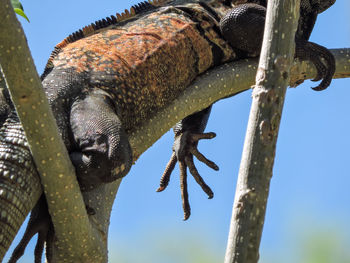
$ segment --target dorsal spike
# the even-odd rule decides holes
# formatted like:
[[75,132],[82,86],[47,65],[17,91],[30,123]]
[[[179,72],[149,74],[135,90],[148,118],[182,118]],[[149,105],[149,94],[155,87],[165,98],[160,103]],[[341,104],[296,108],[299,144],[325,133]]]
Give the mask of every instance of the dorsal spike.
[[109,26],[110,25],[105,18],[103,19],[102,20],[104,28],[105,27]]
[[95,23],[95,30],[96,30],[100,29],[100,20],[96,21],[95,21],[94,25]]
[[66,39],[67,43],[73,42],[74,38],[73,39],[73,34],[70,34]]
[[83,38],[84,36],[83,30],[81,28],[78,32],[78,36],[79,38]]
[[122,14],[121,13],[122,19],[122,20],[126,20],[126,19],[131,17],[130,13],[126,8]]
[[94,28],[90,25],[89,26],[85,26],[83,29],[84,36],[90,35],[90,34],[94,32]]
[[79,31],[77,31],[73,33],[72,36],[72,42],[77,40],[77,38],[78,40],[80,35]]
[[111,15],[111,19],[113,24],[117,23],[117,18],[113,15]]
[[56,49],[61,48],[66,45],[65,43],[66,39],[65,39],[59,43],[55,46],[55,49],[58,48]]
[[144,1],[132,6],[132,8],[134,8],[136,14],[137,14],[150,10],[154,9],[155,7],[150,0],[149,1],[149,2]]
[[90,24],[75,32],[74,32],[57,44],[52,52],[42,75],[42,80],[51,71],[54,66],[53,62],[56,56],[60,53],[62,49],[70,43],[74,42],[85,37],[93,34],[98,30],[124,21],[135,16],[158,7],[170,0],[147,0],[149,1],[144,1],[132,6],[129,10],[125,9],[124,13],[118,13],[109,17],[102,19]]
[[108,25],[112,24],[112,21],[110,17],[107,17],[106,19],[108,24],[110,24]]

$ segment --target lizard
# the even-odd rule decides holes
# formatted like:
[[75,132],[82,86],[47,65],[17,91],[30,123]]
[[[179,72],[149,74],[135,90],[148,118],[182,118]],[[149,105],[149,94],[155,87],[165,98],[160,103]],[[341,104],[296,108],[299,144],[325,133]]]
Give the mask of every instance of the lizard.
[[[82,191],[88,191],[103,183],[107,183],[125,176],[130,169],[133,160],[132,151],[127,138],[127,133],[178,96],[196,77],[211,68],[230,61],[259,56],[263,34],[267,1],[217,0],[211,1],[155,0],[148,2],[143,2],[122,13],[98,21],[75,32],[56,45],[41,76],[43,86],[57,122],[61,134],[76,170],[77,178]],[[187,168],[210,199],[214,194],[199,174],[193,162],[193,155],[216,171],[219,167],[197,150],[198,140],[214,138],[215,133],[203,133],[212,107],[210,107],[185,118],[174,127],[175,137],[173,148],[173,153],[162,177],[158,191],[164,190],[167,186],[175,164],[179,162],[182,199],[185,221],[191,215],[187,189]],[[323,90],[329,86],[335,69],[334,58],[327,49],[308,40],[318,15],[333,4],[336,0],[302,0],[298,30],[296,34],[296,58],[312,61],[318,70],[315,81],[322,80],[315,90]],[[44,242],[50,240],[50,235],[42,234],[42,229],[32,227],[39,218],[32,216],[24,236],[26,241],[39,232],[35,262],[40,262]],[[24,251],[27,242],[20,242],[9,262],[16,262]],[[54,231],[51,225],[46,223],[46,232]],[[50,217],[43,211],[44,217]]]

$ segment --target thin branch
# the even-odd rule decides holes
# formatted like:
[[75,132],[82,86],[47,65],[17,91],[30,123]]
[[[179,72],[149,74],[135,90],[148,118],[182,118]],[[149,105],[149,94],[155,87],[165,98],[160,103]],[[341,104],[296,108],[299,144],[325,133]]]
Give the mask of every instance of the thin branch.
[[257,263],[259,258],[259,248],[264,221],[270,182],[274,161],[277,138],[286,90],[289,83],[290,68],[293,60],[295,47],[294,42],[295,32],[298,24],[300,0],[268,0],[264,37],[253,95],[253,99],[249,118],[234,202],[230,230],[224,263]]

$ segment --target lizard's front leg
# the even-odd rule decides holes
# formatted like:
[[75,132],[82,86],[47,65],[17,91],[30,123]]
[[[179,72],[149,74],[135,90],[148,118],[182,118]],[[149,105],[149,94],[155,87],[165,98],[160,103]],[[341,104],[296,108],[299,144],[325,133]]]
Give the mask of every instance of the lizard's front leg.
[[[207,123],[211,107],[199,112],[192,114],[181,121],[174,126],[175,138],[173,149],[173,153],[169,162],[161,179],[160,186],[157,191],[163,191],[167,186],[170,179],[170,175],[174,169],[176,163],[179,162],[180,174],[180,178],[181,190],[184,214],[184,220],[188,219],[190,215],[190,207],[188,199],[187,182],[187,168],[209,198],[213,198],[213,191],[207,186],[202,178],[199,174],[193,162],[193,156],[215,170],[219,169],[215,163],[209,160],[197,150],[198,141],[201,139],[210,139],[215,137],[215,133],[203,133]],[[241,58],[248,57],[256,57],[260,52],[261,44],[263,33],[265,17],[265,7],[255,4],[245,4],[233,9],[221,21],[221,30],[224,37],[238,52]]]
[[[190,215],[190,208],[188,200],[187,184],[186,180],[188,167],[193,176],[210,198],[213,197],[213,193],[200,176],[193,163],[193,155],[213,169],[217,170],[218,168],[214,163],[206,159],[197,149],[198,140],[204,138],[208,139],[212,138],[216,135],[212,133],[203,133],[209,114],[210,110],[205,113],[196,113],[186,118],[175,126],[175,139],[172,156],[161,179],[160,186],[157,191],[163,191],[168,184],[171,173],[175,167],[175,163],[179,161],[184,215],[186,220]],[[220,29],[223,37],[237,52],[240,58],[259,56],[262,43],[265,22],[266,8],[262,5],[253,3],[239,5],[227,13],[220,21]],[[305,18],[308,12],[302,4],[301,9],[301,16],[299,23],[306,23],[306,26],[300,24],[299,29],[303,28],[304,32],[297,32],[296,37],[296,58],[304,60],[310,60],[315,66],[317,70],[317,77],[313,80],[322,80],[319,86],[313,89],[318,90],[326,89],[329,86],[335,70],[335,63],[333,55],[325,48],[314,43],[310,42],[306,39],[310,34],[316,18],[320,10],[310,6],[312,12],[311,17]],[[196,125],[194,120],[202,120],[205,124],[197,132],[193,127]],[[264,1],[253,1],[255,2],[267,4]],[[331,6],[330,2],[327,6]]]
[[84,95],[73,103],[70,116],[70,125],[74,138],[76,150],[70,153],[70,157],[75,167],[78,181],[82,190],[87,191],[103,183],[111,182],[126,175],[130,169],[132,162],[132,151],[128,139],[121,122],[116,114],[113,102],[105,92],[101,91],[90,94]]
[[204,139],[211,139],[215,137],[215,133],[203,133],[207,123],[211,109],[211,106],[201,111],[191,115],[176,124],[174,127],[175,138],[173,146],[173,152],[164,172],[160,182],[160,187],[156,190],[159,192],[164,190],[167,186],[169,182],[171,173],[174,169],[176,162],[178,162],[180,170],[180,178],[181,192],[184,215],[184,220],[188,219],[190,215],[190,207],[188,199],[187,182],[187,167],[194,178],[208,196],[209,200],[213,197],[213,193],[209,186],[207,185],[199,174],[193,162],[193,156],[213,169],[218,170],[218,166],[213,162],[207,159],[204,155],[199,152],[197,148],[199,140]]

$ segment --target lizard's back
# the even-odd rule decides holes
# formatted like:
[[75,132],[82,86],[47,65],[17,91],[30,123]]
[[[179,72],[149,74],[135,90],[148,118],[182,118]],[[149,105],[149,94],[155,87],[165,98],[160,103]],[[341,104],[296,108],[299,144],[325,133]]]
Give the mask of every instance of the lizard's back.
[[[124,129],[129,130],[151,114],[171,101],[183,91],[197,76],[213,66],[235,58],[235,53],[219,33],[218,24],[215,18],[215,14],[211,14],[203,7],[203,3],[193,3],[174,7],[170,5],[149,11],[123,22],[114,24],[98,30],[92,34],[70,43],[59,44],[59,51],[49,60],[50,70],[43,82],[45,88],[52,106],[60,105],[60,89],[69,88],[73,98],[97,89],[106,91],[116,104],[117,112],[123,123]],[[68,76],[66,80],[59,80],[62,84],[57,84],[57,76]],[[68,74],[60,74],[65,70]]]

